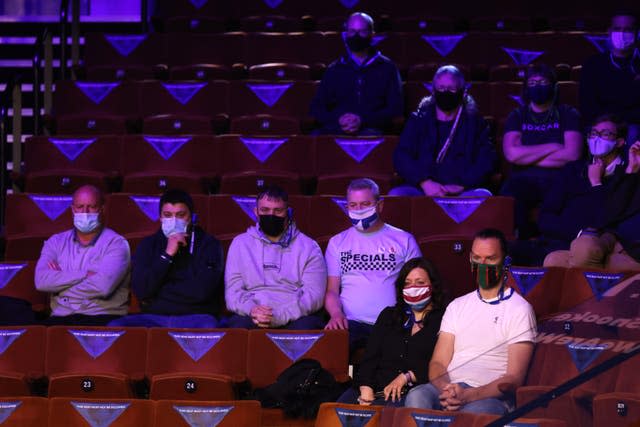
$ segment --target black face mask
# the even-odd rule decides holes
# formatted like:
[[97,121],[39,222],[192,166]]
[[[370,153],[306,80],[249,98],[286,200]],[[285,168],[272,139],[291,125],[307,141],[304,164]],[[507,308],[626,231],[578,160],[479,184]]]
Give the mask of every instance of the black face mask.
[[549,84],[545,85],[540,85],[529,87],[527,87],[527,96],[530,101],[536,104],[544,104],[551,100],[554,94],[554,90],[553,85]]
[[445,111],[451,111],[458,107],[462,103],[463,95],[463,91],[459,90],[455,92],[445,91],[439,91],[435,90],[434,94],[436,105],[440,110]]
[[371,39],[368,37],[363,37],[358,34],[351,36],[346,38],[346,43],[350,51],[357,52],[362,52],[366,50],[370,47],[371,43]]
[[282,217],[274,215],[259,215],[259,225],[262,232],[268,236],[272,237],[276,237],[281,235],[284,231],[286,217]]

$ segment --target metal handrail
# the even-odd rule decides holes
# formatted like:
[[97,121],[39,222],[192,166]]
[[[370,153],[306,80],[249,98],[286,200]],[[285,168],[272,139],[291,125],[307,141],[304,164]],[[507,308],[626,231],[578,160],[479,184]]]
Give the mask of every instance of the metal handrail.
[[68,20],[69,0],[61,0],[60,15],[60,76],[63,81],[66,77],[67,73],[67,30]]
[[49,31],[46,27],[42,34],[38,35],[35,46],[33,58],[33,95],[34,99],[33,112],[34,127],[33,132],[34,135],[40,135],[41,129],[41,100],[40,91],[42,80],[42,61],[44,54],[44,45],[45,41],[49,36]]
[[6,153],[6,148],[8,143],[7,138],[7,129],[8,111],[11,105],[12,94],[15,83],[13,79],[7,83],[5,89],[0,95],[0,179],[0,223],[4,230],[4,224],[5,204],[7,187],[6,166],[7,162]]

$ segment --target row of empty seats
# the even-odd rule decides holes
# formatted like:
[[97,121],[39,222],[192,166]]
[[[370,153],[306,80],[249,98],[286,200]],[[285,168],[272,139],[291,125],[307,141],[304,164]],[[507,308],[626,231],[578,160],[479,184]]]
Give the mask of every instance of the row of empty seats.
[[[213,400],[232,400],[239,397],[241,386],[246,391],[267,386],[273,383],[282,371],[301,358],[314,358],[340,382],[348,381],[348,334],[346,330],[312,331],[224,329],[116,328],[116,327],[18,326],[1,328],[4,349],[0,356],[0,396],[30,395],[36,381],[46,378],[48,382],[47,396],[55,397],[123,398],[148,395],[153,399]],[[138,393],[135,384],[146,380],[151,388]]]
[[[98,33],[86,34],[85,63],[87,67],[140,65],[151,66],[163,64],[173,67],[203,63],[221,64],[230,67],[234,64],[254,65],[275,62],[286,62],[309,65],[320,64],[327,65],[345,53],[342,34],[338,32],[286,33],[265,32],[261,33],[231,32],[222,34],[152,33],[141,35],[113,35]],[[607,49],[607,35],[600,33],[568,32],[523,33],[478,32],[430,35],[417,33],[391,32],[376,34],[374,41],[375,47],[379,49],[402,69],[406,69],[415,64],[445,61],[487,68],[499,64],[525,65],[532,62],[543,62],[551,64],[564,63],[580,66],[587,57]]]
[[[8,412],[4,426],[39,427],[47,424],[84,427],[88,425],[106,427],[170,427],[191,426],[240,427],[283,426],[283,424],[272,424],[270,419],[265,417],[258,401],[203,402],[197,401],[109,399],[84,399],[24,397],[0,399],[0,404]],[[396,427],[446,425],[453,427],[483,427],[499,417],[485,414],[457,413],[422,409],[373,406],[366,407],[334,403],[322,403],[316,420],[287,420],[287,426],[324,427]],[[535,418],[527,417],[515,419],[513,426],[560,427],[569,426],[565,422],[551,418]],[[612,423],[606,417],[612,412],[606,407],[597,407],[602,418],[595,423],[595,427],[613,427],[624,426],[626,421],[637,420],[639,415],[635,413],[617,423]],[[638,398],[626,397],[628,401],[638,404]]]
[[[56,84],[52,125],[56,134],[76,135],[87,134],[117,134],[142,132],[148,134],[207,134],[227,132],[249,134],[294,134],[311,131],[315,122],[310,116],[310,105],[319,84],[314,81],[218,80],[193,82],[155,81],[80,82],[61,81]],[[496,124],[501,125],[510,112],[521,105],[522,82],[471,82],[469,89],[483,115],[491,117]],[[411,81],[404,84],[406,114],[416,110],[421,99],[433,92],[431,83]],[[571,81],[559,82],[559,102],[578,106],[578,83]],[[507,73],[518,72],[506,68]],[[401,131],[401,126],[393,131]]]

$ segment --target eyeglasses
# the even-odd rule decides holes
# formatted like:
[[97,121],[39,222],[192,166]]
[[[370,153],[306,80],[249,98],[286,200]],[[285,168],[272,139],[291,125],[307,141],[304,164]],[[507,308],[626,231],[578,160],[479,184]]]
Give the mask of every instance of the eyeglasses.
[[372,32],[368,29],[355,30],[353,29],[346,29],[345,33],[347,37],[351,37],[357,34],[358,34],[363,37],[368,37],[371,33]]
[[441,92],[448,91],[453,93],[457,92],[460,88],[456,86],[443,86],[435,85],[434,88],[435,91]]
[[548,79],[544,78],[540,79],[531,79],[527,80],[527,86],[530,87],[534,87],[540,85],[549,85],[550,83],[550,81]]
[[593,129],[588,133],[588,137],[593,138],[597,137],[601,137],[608,140],[613,140],[617,137],[617,133],[605,129],[605,130],[600,131]]

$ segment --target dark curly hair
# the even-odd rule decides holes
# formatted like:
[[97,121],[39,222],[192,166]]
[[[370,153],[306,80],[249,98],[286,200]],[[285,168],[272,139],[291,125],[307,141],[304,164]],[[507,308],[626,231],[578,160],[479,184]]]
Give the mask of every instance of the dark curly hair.
[[413,269],[418,268],[426,271],[431,282],[432,291],[431,302],[433,310],[444,309],[446,305],[444,293],[442,287],[442,282],[441,277],[434,265],[431,261],[422,257],[417,257],[411,259],[404,264],[399,273],[395,282],[396,298],[396,304],[394,308],[394,312],[393,321],[395,325],[402,325],[406,320],[406,315],[405,313],[407,305],[404,301],[403,292],[406,278]]

